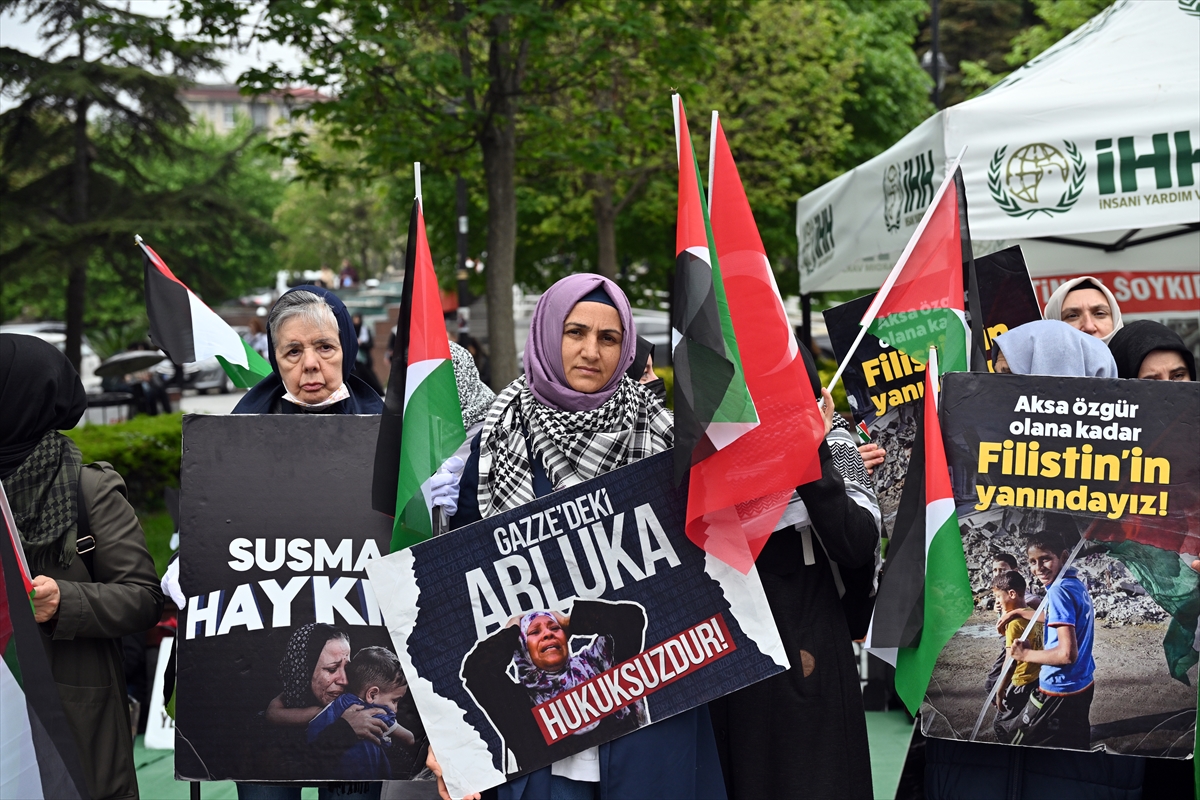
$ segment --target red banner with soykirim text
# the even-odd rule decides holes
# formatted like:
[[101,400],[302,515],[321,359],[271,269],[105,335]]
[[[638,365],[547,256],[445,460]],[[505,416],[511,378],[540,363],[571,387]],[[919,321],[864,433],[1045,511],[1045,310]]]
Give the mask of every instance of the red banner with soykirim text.
[[[1179,312],[1194,313],[1200,310],[1200,273],[1168,271],[1120,271],[1116,272],[1095,272],[1094,276],[1103,282],[1113,293],[1123,314],[1161,314],[1167,312]],[[1079,275],[1063,275],[1031,278],[1039,302],[1043,306],[1058,286]]]
[[547,744],[551,744],[650,695],[674,681],[707,665],[736,650],[736,646],[720,613],[696,625],[533,708],[532,712]]

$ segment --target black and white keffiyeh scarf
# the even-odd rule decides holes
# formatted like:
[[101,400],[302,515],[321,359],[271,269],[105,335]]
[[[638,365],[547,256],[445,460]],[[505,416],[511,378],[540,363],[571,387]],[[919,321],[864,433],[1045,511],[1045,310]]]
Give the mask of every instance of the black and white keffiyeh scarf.
[[71,439],[56,431],[47,432],[21,464],[3,483],[25,553],[32,565],[45,566],[55,561],[64,568],[70,565],[76,554],[76,544],[79,497],[78,489],[82,463],[81,453]]
[[458,393],[462,412],[464,428],[469,428],[484,419],[496,395],[481,379],[473,357],[470,352],[455,342],[449,342]]
[[536,401],[523,375],[506,387],[492,405],[481,433],[478,498],[480,511],[485,518],[535,500],[529,452],[540,458],[555,489],[573,486],[670,448],[673,444],[673,420],[671,414],[646,388],[625,377],[609,400],[595,410],[575,412],[557,410]]

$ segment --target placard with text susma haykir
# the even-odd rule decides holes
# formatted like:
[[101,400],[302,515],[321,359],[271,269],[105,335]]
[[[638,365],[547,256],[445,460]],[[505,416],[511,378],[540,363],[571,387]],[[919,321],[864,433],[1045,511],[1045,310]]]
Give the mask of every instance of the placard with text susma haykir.
[[365,570],[366,563],[388,551],[392,520],[370,508],[371,478],[379,416],[297,415],[188,416],[184,418],[180,510],[180,582],[187,599],[179,619],[175,766],[179,779],[287,782],[397,780],[414,778],[425,768],[425,735]]

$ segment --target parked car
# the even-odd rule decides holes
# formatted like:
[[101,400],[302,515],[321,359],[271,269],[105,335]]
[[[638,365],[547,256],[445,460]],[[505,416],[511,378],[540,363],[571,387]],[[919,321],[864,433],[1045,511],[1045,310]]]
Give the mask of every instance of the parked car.
[[[24,334],[40,338],[65,352],[66,332],[66,324],[61,322],[50,321],[34,323],[19,323],[0,325],[0,333]],[[101,391],[101,379],[94,374],[102,361],[89,344],[85,337],[81,345],[81,354],[80,377],[86,392],[93,394]]]
[[[232,390],[233,384],[215,356],[201,361],[183,364],[183,389],[194,389],[201,393],[211,391],[221,394],[227,394]],[[175,366],[169,359],[165,359],[157,365],[151,368],[152,372],[159,376],[167,385],[175,385]]]

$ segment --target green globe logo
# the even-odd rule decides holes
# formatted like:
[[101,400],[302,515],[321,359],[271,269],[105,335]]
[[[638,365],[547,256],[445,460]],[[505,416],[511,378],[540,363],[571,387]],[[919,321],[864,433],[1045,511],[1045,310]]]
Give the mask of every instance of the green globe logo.
[[[1074,206],[1082,192],[1087,169],[1081,153],[1074,143],[1063,140],[1065,153],[1054,146],[1046,143],[1031,143],[1015,149],[1005,162],[1007,146],[996,149],[988,169],[988,186],[992,197],[1008,216],[1030,218],[1042,212],[1050,216],[1068,211]],[[1050,202],[1056,194],[1058,202]]]

